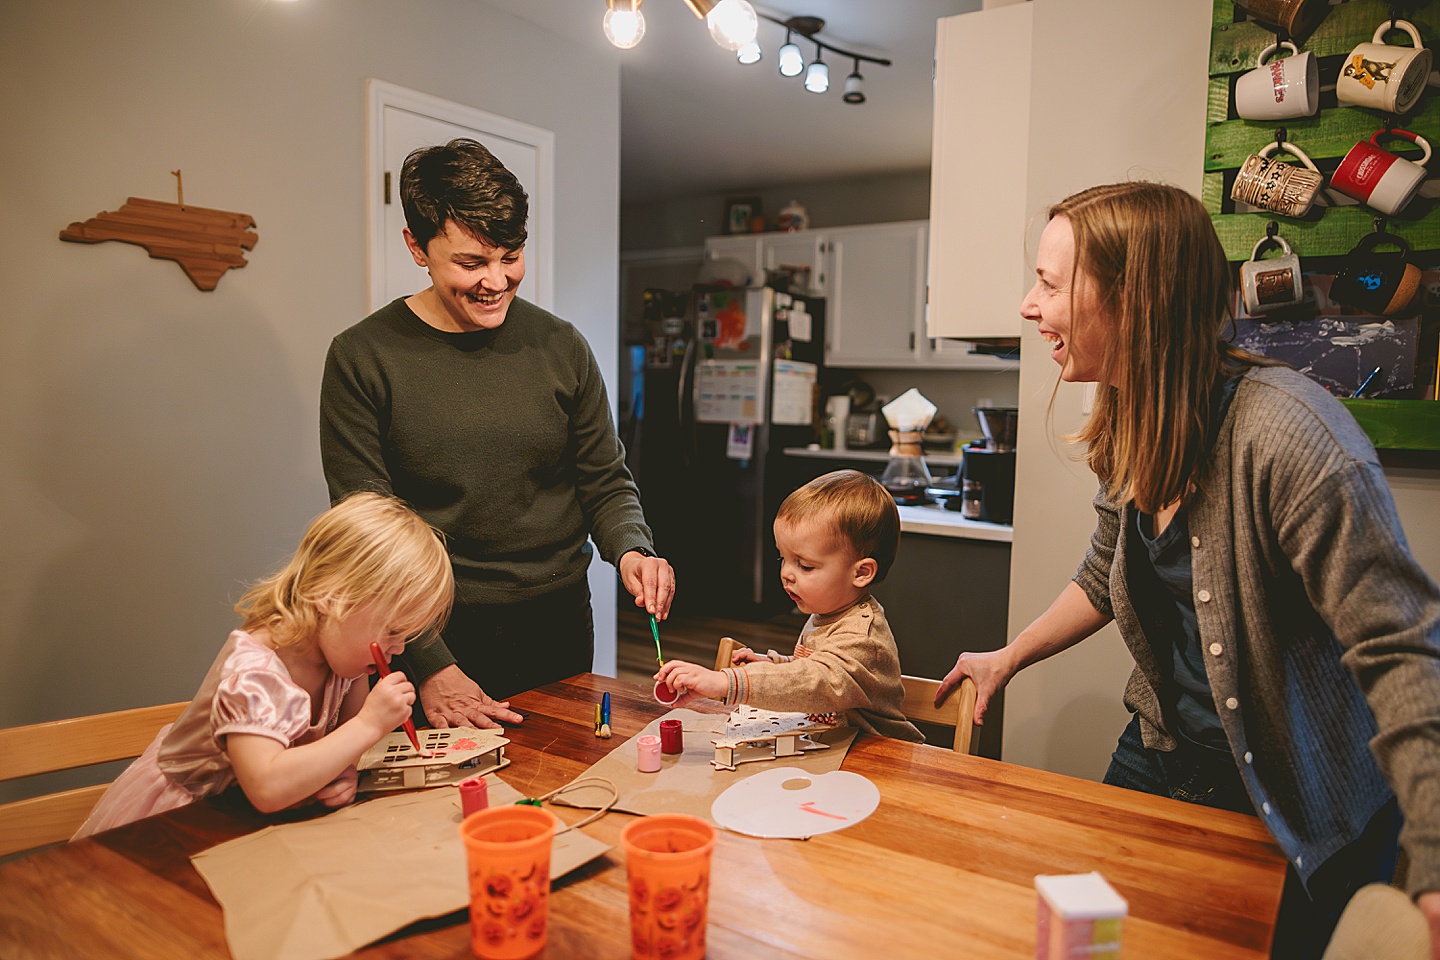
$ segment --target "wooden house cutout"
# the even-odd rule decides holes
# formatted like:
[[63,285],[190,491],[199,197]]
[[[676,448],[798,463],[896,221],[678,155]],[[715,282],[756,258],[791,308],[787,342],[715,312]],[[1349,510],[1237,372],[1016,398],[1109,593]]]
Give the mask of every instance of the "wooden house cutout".
[[430,753],[429,757],[418,755],[405,732],[393,732],[364,753],[357,764],[359,772],[359,791],[364,792],[425,788],[456,784],[463,780],[495,771],[507,766],[510,761],[504,755],[504,747],[509,741],[497,731],[463,727],[443,729],[422,729],[417,731],[422,749]]
[[734,770],[739,764],[798,756],[804,752],[829,749],[829,745],[812,740],[809,735],[833,729],[843,725],[843,721],[818,720],[804,713],[767,711],[741,704],[734,708],[727,719],[724,734],[712,742],[715,753],[711,763],[717,769]]

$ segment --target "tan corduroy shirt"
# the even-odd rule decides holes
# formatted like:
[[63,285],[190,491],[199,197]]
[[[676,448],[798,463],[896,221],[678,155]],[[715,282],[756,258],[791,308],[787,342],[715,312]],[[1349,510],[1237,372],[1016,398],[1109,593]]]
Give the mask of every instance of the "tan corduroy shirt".
[[829,615],[812,615],[803,627],[792,658],[782,663],[760,662],[725,669],[731,683],[726,705],[742,703],[764,709],[820,714],[845,712],[849,723],[871,733],[912,742],[924,742],[924,737],[900,712],[904,697],[898,650],[880,604],[868,593],[844,610]]

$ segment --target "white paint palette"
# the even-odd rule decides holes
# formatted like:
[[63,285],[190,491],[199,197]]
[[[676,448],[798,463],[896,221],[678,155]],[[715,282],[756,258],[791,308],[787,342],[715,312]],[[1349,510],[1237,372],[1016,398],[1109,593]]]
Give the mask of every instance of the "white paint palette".
[[465,779],[499,770],[511,762],[504,755],[504,747],[509,741],[497,731],[463,727],[441,729],[423,729],[416,731],[422,748],[431,756],[419,755],[404,732],[392,732],[363,754],[357,765],[360,774],[358,789],[362,792],[414,789],[456,784]]
[[817,775],[796,767],[777,767],[743,779],[724,791],[712,804],[711,816],[721,827],[753,837],[801,839],[842,829],[865,819],[879,806],[880,794],[875,784],[863,776],[846,771],[835,771]]

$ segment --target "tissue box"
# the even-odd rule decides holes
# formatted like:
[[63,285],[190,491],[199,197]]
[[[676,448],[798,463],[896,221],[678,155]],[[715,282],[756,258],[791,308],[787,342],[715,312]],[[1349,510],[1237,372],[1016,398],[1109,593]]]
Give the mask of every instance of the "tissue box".
[[1076,875],[1037,875],[1034,882],[1038,894],[1036,960],[1119,960],[1123,921],[1128,911],[1128,904],[1097,872]]

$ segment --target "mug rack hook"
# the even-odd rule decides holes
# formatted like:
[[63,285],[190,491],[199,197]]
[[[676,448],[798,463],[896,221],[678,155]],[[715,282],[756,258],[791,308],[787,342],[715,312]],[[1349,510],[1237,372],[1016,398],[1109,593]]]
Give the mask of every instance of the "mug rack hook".
[[1378,234],[1385,234],[1386,218],[1383,216],[1375,216],[1372,221],[1373,231]]
[[1286,127],[1281,126],[1275,129],[1275,141],[1277,145],[1282,145],[1288,139]]
[[1265,231],[1267,239],[1272,239],[1278,234],[1279,226],[1278,222],[1274,220],[1269,220],[1266,225]]

